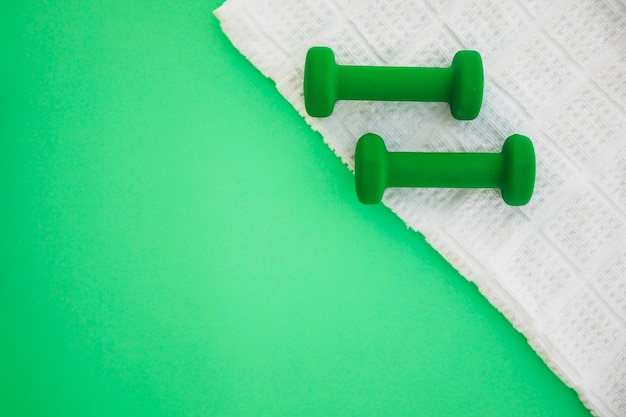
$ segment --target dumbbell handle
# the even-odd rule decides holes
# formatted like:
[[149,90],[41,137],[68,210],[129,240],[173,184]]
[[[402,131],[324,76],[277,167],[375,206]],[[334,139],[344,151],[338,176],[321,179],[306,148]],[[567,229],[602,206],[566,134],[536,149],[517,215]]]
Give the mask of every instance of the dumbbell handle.
[[448,187],[461,188],[501,188],[504,159],[502,154],[498,153],[425,153],[391,152],[386,154],[388,159],[388,170],[387,184],[391,187],[431,187],[444,188]]
[[408,67],[376,67],[348,66],[338,65],[337,70],[337,99],[388,101],[449,102],[453,77],[453,70],[448,68]]

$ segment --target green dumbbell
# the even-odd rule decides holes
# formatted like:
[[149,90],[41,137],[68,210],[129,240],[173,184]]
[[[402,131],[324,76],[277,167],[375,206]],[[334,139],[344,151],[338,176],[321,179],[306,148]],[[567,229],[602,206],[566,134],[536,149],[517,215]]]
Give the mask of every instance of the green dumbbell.
[[384,190],[388,187],[427,187],[450,188],[500,188],[503,200],[509,205],[520,206],[528,203],[533,193],[535,178],[535,156],[533,144],[526,136],[515,134],[506,139],[500,153],[452,153],[388,152],[382,138],[374,134],[370,133],[361,137],[357,144],[355,159],[355,174],[356,192],[360,201],[365,204],[375,204],[381,201]]
[[482,102],[484,77],[481,56],[477,51],[464,50],[456,52],[450,68],[403,67],[347,66],[336,64],[332,49],[325,47],[313,47],[308,50],[305,64],[304,87],[305,106],[309,115],[315,117],[327,117],[332,113],[336,100],[416,101],[425,102],[448,102],[453,117],[462,120],[470,120],[476,118],[480,110]]

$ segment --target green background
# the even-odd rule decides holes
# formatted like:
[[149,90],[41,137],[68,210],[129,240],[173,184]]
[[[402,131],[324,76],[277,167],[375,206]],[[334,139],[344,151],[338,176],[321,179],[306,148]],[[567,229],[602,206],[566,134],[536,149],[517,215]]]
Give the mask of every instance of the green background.
[[548,369],[511,325],[465,280],[416,234],[383,206],[362,206],[356,199],[352,175],[263,76],[228,42],[211,12],[222,1],[4,1],[0,7],[0,251],[0,416],[331,416],[338,415],[383,416],[588,416],[577,396]]

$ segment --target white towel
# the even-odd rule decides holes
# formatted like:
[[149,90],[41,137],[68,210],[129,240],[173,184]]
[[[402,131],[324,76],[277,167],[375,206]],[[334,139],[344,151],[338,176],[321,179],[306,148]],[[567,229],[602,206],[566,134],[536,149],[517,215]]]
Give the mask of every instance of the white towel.
[[[574,388],[594,415],[626,417],[626,5],[619,0],[543,1],[500,0],[482,1],[422,0],[229,0],[215,12],[230,40],[262,73],[274,81],[279,91],[352,170],[354,166],[354,152],[357,139],[368,131],[381,135],[390,151],[461,151],[498,152],[505,138],[516,132],[532,138],[537,154],[537,179],[533,198],[526,207],[509,207],[503,202],[497,190],[416,189],[388,189],[383,200],[410,227],[423,233],[428,241],[490,300],[528,339],[531,346],[566,383]],[[459,122],[451,117],[448,104],[340,101],[329,118],[310,118],[303,109],[303,70],[307,49],[319,45],[333,48],[338,64],[447,67],[456,51],[471,48],[482,54],[485,70],[484,104],[477,120]]]

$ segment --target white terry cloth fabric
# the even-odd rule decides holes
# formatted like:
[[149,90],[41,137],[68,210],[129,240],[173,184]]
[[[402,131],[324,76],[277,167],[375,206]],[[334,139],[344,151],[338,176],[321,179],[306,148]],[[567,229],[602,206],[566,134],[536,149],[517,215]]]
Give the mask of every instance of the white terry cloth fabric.
[[[473,0],[229,0],[214,12],[231,42],[265,75],[275,81],[277,89],[352,170],[356,140],[369,131],[381,135],[390,151],[499,151],[505,138],[516,132],[532,138],[537,154],[537,178],[534,196],[528,205],[515,208],[504,204],[497,190],[387,189],[383,201],[410,227],[423,233],[429,242],[468,279],[527,337],[530,344],[556,373],[576,391],[596,416],[626,416],[626,4],[619,0]],[[331,117],[318,119],[306,115],[303,99],[303,70],[307,49],[319,45],[333,48],[338,64],[448,67],[455,52],[464,48],[480,51],[485,66],[485,91],[481,114],[474,121],[457,121],[451,117],[448,104],[339,101]]]

